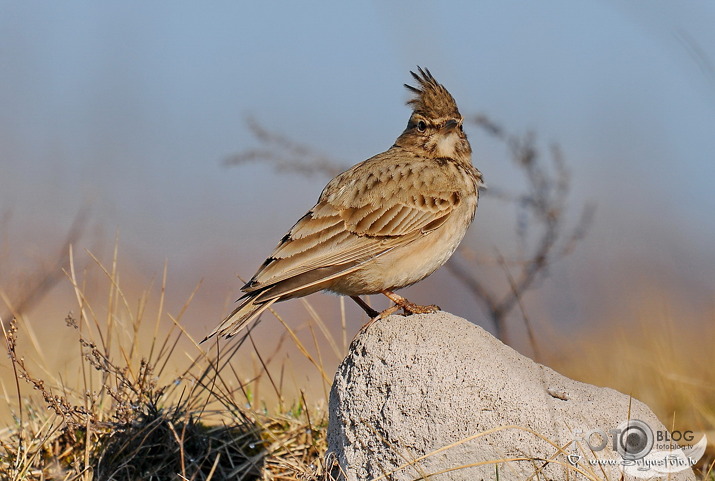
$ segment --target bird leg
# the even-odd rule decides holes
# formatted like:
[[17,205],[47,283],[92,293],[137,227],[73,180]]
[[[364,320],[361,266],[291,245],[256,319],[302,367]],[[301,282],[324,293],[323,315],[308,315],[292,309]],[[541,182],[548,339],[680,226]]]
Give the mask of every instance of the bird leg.
[[412,303],[403,297],[398,295],[391,291],[385,290],[380,292],[396,304],[380,312],[376,311],[358,296],[350,296],[366,313],[371,318],[366,324],[362,326],[361,331],[363,331],[373,323],[378,320],[386,317],[392,314],[401,308],[406,315],[421,313],[433,313],[441,310],[438,306],[434,305],[423,306]]
[[376,321],[383,318],[387,317],[395,312],[400,309],[400,306],[396,305],[390,307],[380,312],[376,311],[358,296],[350,296],[366,313],[370,318],[370,320],[362,326],[359,332],[363,332],[371,325]]
[[389,290],[384,290],[380,292],[397,305],[392,307],[402,308],[406,315],[426,313],[433,313],[441,310],[437,305],[430,305],[424,306],[415,304]]
[[358,296],[350,296],[352,300],[356,302],[366,313],[371,319],[376,318],[380,313],[375,310],[364,301]]

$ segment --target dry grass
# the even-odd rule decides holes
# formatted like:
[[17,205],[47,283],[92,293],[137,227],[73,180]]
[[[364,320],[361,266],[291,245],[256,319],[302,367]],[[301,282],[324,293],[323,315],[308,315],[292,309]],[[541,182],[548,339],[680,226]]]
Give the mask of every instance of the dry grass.
[[[314,370],[323,390],[323,398],[307,400],[304,394],[285,400],[283,373],[269,367],[276,352],[265,355],[251,336],[220,344],[200,345],[180,326],[193,295],[172,316],[165,307],[166,269],[157,293],[150,290],[131,303],[119,280],[116,249],[108,267],[89,254],[91,267],[105,278],[103,300],[89,299],[87,285],[90,272],[75,272],[73,255],[67,275],[76,297],[76,309],[66,317],[66,330],[74,335],[76,358],[56,375],[56,368],[43,363],[42,346],[32,329],[19,314],[4,332],[15,383],[3,386],[6,406],[13,411],[13,422],[0,432],[0,480],[81,480],[104,479],[127,480],[212,480],[235,479],[287,480],[327,479],[331,466],[325,466],[327,415],[324,408],[334,367],[325,365],[326,350],[340,358],[347,347],[344,309],[342,339],[338,342],[312,307],[303,301],[311,317],[307,343],[276,313],[287,337]],[[680,430],[710,431],[715,425],[715,359],[712,352],[715,330],[701,318],[673,320],[666,314],[648,311],[639,316],[652,322],[627,330],[602,330],[578,340],[556,340],[559,346],[572,345],[574,350],[546,361],[564,374],[588,382],[613,387],[647,402],[668,425]],[[556,462],[559,447],[554,445],[554,460],[495,460],[495,477],[507,462],[533,462],[536,470],[545,462]],[[253,353],[254,366],[245,372],[236,361],[238,353],[248,350]],[[712,479],[711,464],[702,463],[702,478]],[[589,479],[599,479],[598,473],[587,471],[581,474]],[[275,407],[266,403],[268,396],[276,400]],[[700,326],[699,330],[685,329],[685,325]],[[406,461],[405,470],[419,460]],[[540,352],[550,352],[541,344]]]
[[119,283],[116,251],[110,267],[106,267],[93,257],[94,267],[104,273],[108,288],[105,304],[89,301],[86,286],[71,261],[67,275],[77,297],[77,313],[67,315],[66,328],[75,332],[77,358],[59,378],[50,374],[57,370],[42,363],[42,349],[32,328],[19,317],[2,329],[14,374],[14,386],[4,386],[6,404],[12,412],[14,423],[0,432],[0,478],[11,480],[88,480],[92,479],[143,480],[183,479],[190,480],[256,479],[273,480],[309,479],[320,474],[320,457],[325,450],[326,414],[306,405],[304,397],[287,409],[272,413],[255,394],[261,384],[274,384],[257,349],[261,368],[249,374],[238,372],[231,361],[242,345],[248,343],[255,347],[250,336],[224,345],[199,345],[181,326],[181,319],[191,301],[190,297],[175,317],[165,311],[166,274],[165,270],[155,314],[149,312],[149,293],[131,304]]
[[[610,387],[636,398],[646,403],[669,430],[690,431],[707,434],[709,441],[708,451],[697,467],[704,473],[712,471],[715,458],[715,365],[715,312],[692,312],[687,305],[677,305],[670,293],[661,291],[647,291],[634,296],[630,305],[618,316],[607,316],[598,326],[567,339],[555,335],[551,342],[559,346],[558,355],[554,355],[547,361],[550,366],[569,377],[600,386]],[[636,320],[629,324],[624,319]]]

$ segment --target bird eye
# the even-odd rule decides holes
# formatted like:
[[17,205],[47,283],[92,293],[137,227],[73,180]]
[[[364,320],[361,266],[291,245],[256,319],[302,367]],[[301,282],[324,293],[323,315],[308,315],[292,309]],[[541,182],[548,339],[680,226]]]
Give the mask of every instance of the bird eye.
[[427,127],[425,122],[421,120],[417,122],[417,128],[419,132],[425,132],[426,128]]
[[460,132],[463,132],[463,126],[461,122],[458,127]]

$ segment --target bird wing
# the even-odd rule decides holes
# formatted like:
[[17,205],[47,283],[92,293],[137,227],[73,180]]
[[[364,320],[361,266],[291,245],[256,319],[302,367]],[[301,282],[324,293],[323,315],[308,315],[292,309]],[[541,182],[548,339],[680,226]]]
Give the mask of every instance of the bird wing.
[[[359,268],[361,264],[409,243],[441,226],[460,203],[460,198],[456,184],[448,182],[433,172],[431,176],[424,171],[439,168],[423,159],[393,163],[377,156],[335,177],[325,188],[317,204],[295,224],[243,290],[248,293],[266,289],[264,300],[295,292],[305,287],[336,278]],[[369,164],[382,161],[384,168]],[[436,177],[432,183],[427,185],[431,177]]]

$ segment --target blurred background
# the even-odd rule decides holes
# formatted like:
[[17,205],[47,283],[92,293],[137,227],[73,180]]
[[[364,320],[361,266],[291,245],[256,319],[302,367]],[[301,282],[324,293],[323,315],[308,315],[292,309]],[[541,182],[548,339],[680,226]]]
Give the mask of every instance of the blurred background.
[[[117,245],[119,271],[129,300],[160,289],[163,269],[167,265],[167,311],[176,313],[201,282],[181,324],[199,340],[230,310],[244,279],[249,278],[289,227],[312,206],[329,177],[319,171],[303,174],[277,169],[270,155],[276,145],[256,134],[257,127],[305,146],[336,165],[349,166],[389,148],[406,125],[409,73],[418,65],[429,68],[459,102],[474,151],[474,161],[488,184],[458,263],[484,285],[509,295],[508,279],[499,256],[517,263],[534,240],[517,194],[530,188],[507,145],[473,121],[482,114],[517,138],[532,138],[541,162],[551,170],[554,145],[567,170],[568,196],[562,208],[564,243],[577,231],[583,235],[539,275],[505,319],[510,344],[534,358],[534,343],[527,340],[525,316],[534,332],[539,360],[586,381],[612,386],[619,365],[644,359],[651,346],[637,343],[644,333],[661,333],[671,355],[657,371],[677,362],[687,378],[712,396],[712,382],[697,377],[715,340],[715,190],[715,5],[708,1],[499,2],[363,2],[359,4],[242,2],[0,2],[0,312],[4,320],[19,314],[34,327],[47,356],[63,359],[64,316],[76,308],[75,293],[61,271],[68,266],[66,243],[72,242],[77,269],[93,269],[87,249],[107,266]],[[494,332],[496,328],[486,306],[452,270],[444,269],[403,293],[416,303],[435,303]],[[340,301],[326,293],[308,299],[330,327],[339,330]],[[298,332],[310,317],[300,300],[278,307]],[[366,318],[348,305],[347,340],[354,335]],[[271,317],[255,331],[270,340],[278,337],[283,328]],[[85,278],[88,295],[105,296],[97,271]],[[227,161],[252,152],[267,152],[237,166]],[[583,347],[582,340],[594,340],[592,358]],[[576,359],[583,361],[581,371],[568,372]]]

